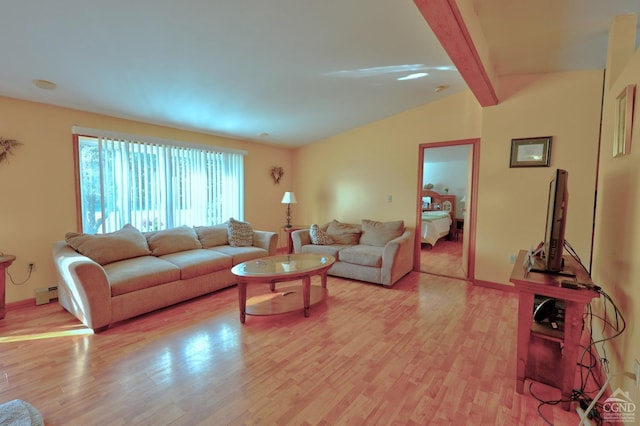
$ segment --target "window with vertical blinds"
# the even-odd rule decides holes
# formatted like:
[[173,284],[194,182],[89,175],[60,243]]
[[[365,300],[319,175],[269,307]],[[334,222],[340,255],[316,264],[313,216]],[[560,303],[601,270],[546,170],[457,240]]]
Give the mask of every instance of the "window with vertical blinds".
[[77,182],[82,233],[103,233],[116,231],[126,224],[130,224],[142,231],[149,231],[172,228],[181,225],[196,226],[219,224],[232,217],[243,221],[244,206],[243,201],[244,188],[243,151],[217,148],[204,145],[197,145],[75,127],[73,131],[77,164]]

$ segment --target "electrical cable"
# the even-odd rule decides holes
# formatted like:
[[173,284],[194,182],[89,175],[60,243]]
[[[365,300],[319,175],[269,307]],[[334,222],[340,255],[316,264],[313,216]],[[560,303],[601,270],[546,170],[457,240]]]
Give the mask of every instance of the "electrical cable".
[[8,267],[6,270],[7,275],[13,285],[18,286],[25,284],[30,278],[32,273],[33,268],[30,264],[27,277],[22,281],[17,283],[12,276]]
[[566,250],[577,262],[582,268],[589,276],[591,275],[588,269],[585,267],[576,251],[575,250],[567,240],[565,238],[563,246]]
[[[588,395],[599,391],[602,387],[594,371],[599,361],[605,372],[609,373],[607,354],[605,344],[623,333],[626,329],[626,322],[621,312],[611,297],[598,285],[586,287],[598,293],[603,297],[603,317],[594,313],[590,303],[586,305],[586,311],[583,317],[583,332],[585,324],[588,324],[589,344],[583,347],[583,351],[577,363],[580,373],[580,379],[581,385],[579,389],[573,391],[570,401],[577,401],[583,409],[593,406],[589,414],[592,420],[596,421],[599,426],[603,423],[600,414],[603,405]],[[539,416],[548,424],[553,424],[544,417],[540,408],[545,405],[557,405],[565,400],[553,400],[545,401],[535,395],[532,391],[532,382],[529,387],[530,394],[540,403],[537,408]],[[566,239],[564,245],[565,249],[587,274],[592,275],[583,264],[579,256]],[[597,340],[593,339],[594,320],[600,320],[602,324],[602,338]],[[590,377],[598,388],[594,390],[586,390]],[[602,356],[598,359],[597,345],[601,348]],[[613,331],[612,336],[605,336],[608,329]],[[588,353],[589,359],[588,364],[584,363]],[[613,313],[610,312],[609,303],[613,309]],[[586,369],[586,373],[582,370]]]
[[553,426],[553,423],[548,420],[541,411],[541,407],[545,405],[556,405],[563,401],[559,400],[551,400],[547,401],[535,395],[533,391],[533,382],[529,382],[529,392],[531,396],[539,402],[537,408],[538,414],[542,419],[546,423]]

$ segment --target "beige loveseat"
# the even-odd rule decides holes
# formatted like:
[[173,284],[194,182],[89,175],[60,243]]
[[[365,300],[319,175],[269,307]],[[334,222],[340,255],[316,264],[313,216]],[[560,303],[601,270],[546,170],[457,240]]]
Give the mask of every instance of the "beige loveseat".
[[295,253],[312,253],[330,255],[335,257],[336,261],[328,272],[329,275],[369,282],[391,287],[401,278],[412,270],[413,260],[413,230],[404,227],[404,221],[380,222],[365,219],[359,224],[342,223],[335,220],[322,226],[316,225],[311,225],[310,229],[294,230],[291,235]]
[[65,240],[54,243],[53,256],[58,274],[58,296],[60,304],[88,327],[97,332],[104,330],[111,324],[236,284],[236,278],[230,271],[233,266],[244,261],[276,254],[278,235],[274,232],[254,231],[248,223],[231,220],[223,225],[200,227],[180,227],[167,230],[143,233],[128,224],[121,230],[109,234],[91,235],[68,233]]

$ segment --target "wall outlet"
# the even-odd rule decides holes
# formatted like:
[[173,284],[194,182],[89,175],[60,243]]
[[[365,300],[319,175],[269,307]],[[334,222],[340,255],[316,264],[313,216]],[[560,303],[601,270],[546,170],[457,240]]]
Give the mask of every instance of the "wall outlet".
[[392,203],[392,195],[387,195],[387,201],[388,203]]
[[635,384],[637,390],[640,390],[640,359],[636,358],[634,362]]
[[509,263],[511,264],[515,264],[516,259],[516,255],[510,255],[509,258]]

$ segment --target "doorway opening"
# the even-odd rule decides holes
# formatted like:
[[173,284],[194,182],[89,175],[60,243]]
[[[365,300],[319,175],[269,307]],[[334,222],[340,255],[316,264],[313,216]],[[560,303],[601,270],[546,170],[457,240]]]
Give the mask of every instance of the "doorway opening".
[[424,144],[419,145],[419,173],[416,208],[417,213],[414,258],[414,270],[422,272],[473,281],[475,260],[475,236],[477,180],[479,155],[479,139],[472,139]]

